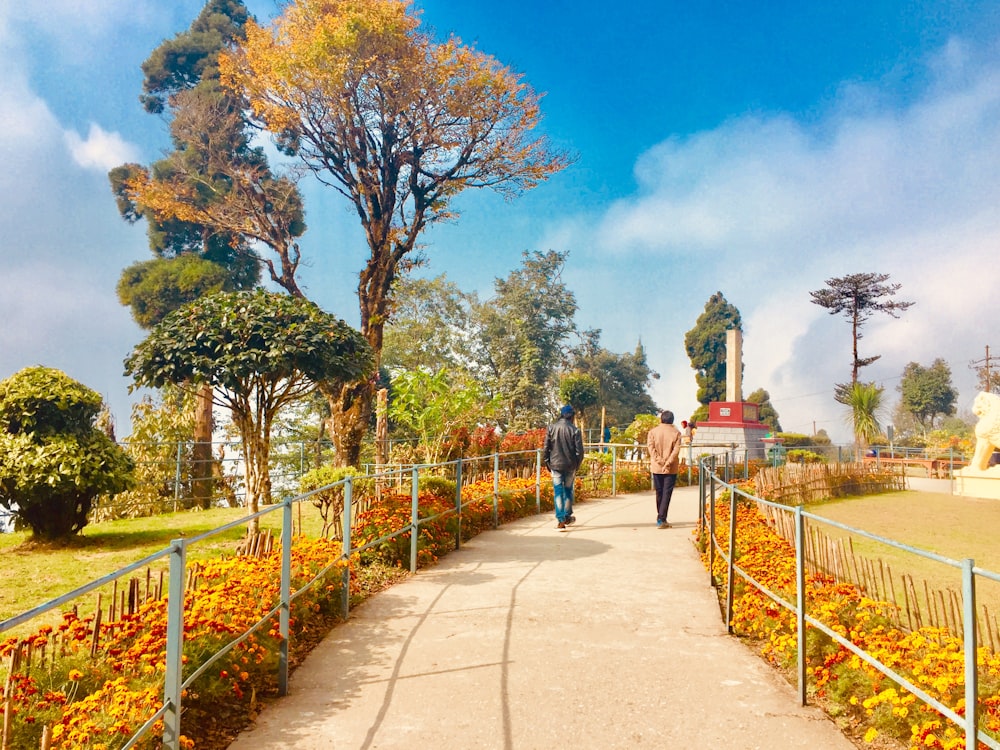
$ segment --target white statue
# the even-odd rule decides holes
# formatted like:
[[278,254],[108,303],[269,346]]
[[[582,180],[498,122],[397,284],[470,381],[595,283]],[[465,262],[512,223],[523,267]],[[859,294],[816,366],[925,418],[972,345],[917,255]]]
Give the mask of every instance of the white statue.
[[1000,396],[987,392],[980,392],[976,397],[973,404],[973,413],[979,418],[975,428],[976,442],[974,454],[969,466],[959,471],[964,476],[992,476],[1000,477],[1000,466],[990,466],[990,459],[994,451],[1000,447]]

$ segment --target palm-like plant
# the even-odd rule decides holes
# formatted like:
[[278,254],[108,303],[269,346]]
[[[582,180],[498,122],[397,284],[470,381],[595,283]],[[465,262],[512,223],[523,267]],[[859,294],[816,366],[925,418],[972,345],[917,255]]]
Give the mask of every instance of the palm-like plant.
[[847,419],[852,425],[856,443],[856,450],[860,454],[865,447],[881,435],[882,429],[878,418],[881,411],[884,388],[878,386],[873,382],[854,382],[847,384],[840,384],[836,386],[835,399],[849,408]]

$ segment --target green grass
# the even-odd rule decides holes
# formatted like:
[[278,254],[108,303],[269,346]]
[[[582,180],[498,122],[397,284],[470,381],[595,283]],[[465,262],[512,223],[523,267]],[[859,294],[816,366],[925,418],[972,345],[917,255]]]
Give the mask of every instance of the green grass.
[[[150,517],[106,522],[88,526],[64,546],[49,546],[32,543],[29,533],[0,534],[0,552],[2,556],[4,581],[0,589],[0,621],[13,617],[168,547],[172,539],[193,538],[245,516],[247,510],[240,508],[218,508],[205,511],[186,511]],[[188,550],[192,560],[232,553],[237,543],[245,534],[245,526],[241,525],[192,545]],[[321,526],[317,510],[310,503],[298,503],[293,512],[296,531],[300,522],[308,535],[318,536]],[[278,510],[260,518],[261,528],[280,534],[282,512]],[[92,611],[97,595],[92,593],[80,604],[81,610]],[[154,578],[168,566],[164,559],[152,565]],[[40,620],[30,624],[30,630],[42,624]],[[107,597],[112,589],[109,585],[102,593]],[[12,634],[4,631],[0,641]],[[145,579],[145,572],[133,575]],[[119,581],[119,590],[128,582]],[[50,622],[52,616],[41,618]]]
[[[863,497],[841,499],[808,506],[809,512],[868,532],[958,561],[971,557],[978,567],[1000,574],[1000,546],[996,543],[1000,530],[1000,502],[928,492],[904,491]],[[892,569],[898,599],[903,598],[898,577],[904,573],[911,575],[922,597],[922,581],[932,588],[961,590],[961,573],[953,567],[856,535],[850,535],[855,553],[871,560],[883,560]],[[1000,616],[1000,584],[977,576],[977,598],[980,613],[984,603],[994,616]],[[819,528],[830,537],[841,538],[847,533],[833,527],[819,524]]]

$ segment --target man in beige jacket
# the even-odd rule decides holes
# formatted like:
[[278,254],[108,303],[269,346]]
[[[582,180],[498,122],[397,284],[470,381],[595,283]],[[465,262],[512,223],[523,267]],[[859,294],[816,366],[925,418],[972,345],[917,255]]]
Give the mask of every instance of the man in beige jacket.
[[673,425],[674,415],[671,411],[666,410],[660,413],[660,423],[648,433],[647,444],[650,456],[650,465],[656,497],[657,515],[657,528],[661,529],[670,528],[667,518],[670,501],[677,477],[682,437],[680,431]]

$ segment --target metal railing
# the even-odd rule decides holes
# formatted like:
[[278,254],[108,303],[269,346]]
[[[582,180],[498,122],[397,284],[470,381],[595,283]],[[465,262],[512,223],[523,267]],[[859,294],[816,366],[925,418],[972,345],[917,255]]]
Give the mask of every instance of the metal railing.
[[[976,741],[994,750],[1000,750],[1000,742],[979,730],[976,607],[976,577],[1000,582],[1000,574],[976,566],[973,559],[958,561],[805,512],[800,505],[791,508],[750,495],[718,475],[713,459],[706,459],[699,474],[699,522],[708,529],[708,567],[712,587],[717,586],[714,573],[716,555],[727,564],[725,617],[729,632],[733,632],[732,622],[735,582],[737,576],[781,607],[795,614],[797,637],[797,685],[801,705],[807,704],[806,638],[808,625],[822,632],[865,662],[925,702],[965,731],[965,748],[978,747]],[[805,520],[828,525],[959,570],[962,578],[963,648],[966,711],[964,716],[946,706],[902,675],[833,630],[821,621],[806,613],[805,586],[806,561],[804,524]],[[740,497],[793,515],[795,534],[795,603],[790,602],[746,573],[735,563],[738,532],[736,506]],[[717,493],[730,491],[728,544],[724,551],[717,542],[715,510]]]
[[[123,748],[131,748],[150,733],[158,721],[163,721],[162,744],[169,750],[177,750],[181,743],[182,693],[201,675],[230,651],[278,616],[280,640],[277,681],[279,695],[287,694],[289,671],[290,612],[292,603],[320,581],[334,568],[356,555],[401,535],[410,534],[410,572],[417,571],[419,527],[452,513],[458,518],[455,547],[461,545],[463,509],[485,497],[463,498],[462,489],[492,475],[492,524],[495,529],[499,524],[500,482],[502,474],[534,479],[535,511],[541,513],[542,450],[530,450],[459,460],[433,465],[415,465],[366,476],[350,477],[310,492],[288,497],[259,511],[194,537],[172,540],[167,547],[138,561],[34,608],[0,623],[2,633],[69,604],[77,598],[164,558],[169,562],[166,610],[166,661],[163,686],[163,703],[128,740]],[[192,548],[219,534],[272,514],[280,512],[280,580],[277,604],[218,651],[207,656],[185,676],[183,656],[185,624],[184,595],[190,567],[188,561]],[[341,553],[295,591],[291,592],[293,509],[296,504],[309,501],[315,494],[339,487],[343,493]],[[354,484],[359,481],[383,480],[390,485],[409,484],[412,510],[407,524],[358,547],[352,546],[351,521],[355,512]],[[420,516],[419,491],[421,477],[430,475],[447,477],[455,482],[454,507],[432,516]],[[345,618],[349,610],[350,568],[344,564],[341,609]],[[617,455],[621,446],[597,446],[611,451],[611,494],[617,494]]]

